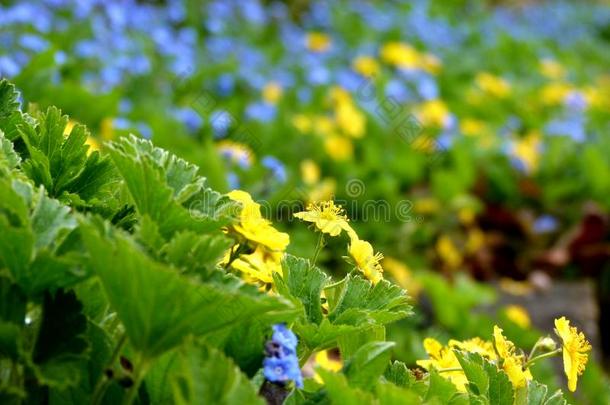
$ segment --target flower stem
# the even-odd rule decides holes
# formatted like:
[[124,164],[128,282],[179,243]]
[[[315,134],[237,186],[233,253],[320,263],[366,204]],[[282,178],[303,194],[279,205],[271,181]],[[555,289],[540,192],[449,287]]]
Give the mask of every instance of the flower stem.
[[311,267],[314,267],[316,263],[318,256],[324,245],[324,236],[322,232],[321,231],[317,242],[317,243],[312,261]]
[[448,368],[435,370],[440,373],[445,372],[451,372],[462,371],[464,370],[460,367],[456,367],[452,368]]
[[129,389],[126,396],[124,397],[123,404],[126,405],[131,405],[138,395],[139,387],[144,377],[148,370],[150,363],[142,357],[134,364],[133,381],[133,385]]
[[346,278],[343,278],[343,279],[339,281],[328,285],[323,288],[325,290],[337,287],[345,283]]
[[547,358],[552,357],[562,352],[562,348],[560,348],[553,351],[546,353],[544,353],[532,358],[526,362],[525,366],[526,368],[530,366],[536,362],[536,361]]
[[[101,402],[108,387],[110,383],[110,379],[107,378],[104,372],[103,372],[98,381],[93,392],[91,399],[91,405],[97,405]],[[126,333],[123,333],[117,342],[114,349],[110,359],[106,368],[111,368],[116,361],[124,344],[126,340]]]

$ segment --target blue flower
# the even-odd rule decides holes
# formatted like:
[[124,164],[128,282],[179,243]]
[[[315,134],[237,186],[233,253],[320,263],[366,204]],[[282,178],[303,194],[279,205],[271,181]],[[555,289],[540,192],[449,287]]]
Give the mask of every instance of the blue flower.
[[557,219],[550,215],[546,214],[541,216],[536,219],[533,225],[533,229],[535,233],[539,234],[543,234],[552,232],[557,229],[558,225]]
[[298,359],[296,355],[296,350],[298,342],[297,338],[291,330],[287,328],[285,324],[277,324],[273,326],[272,339],[268,342],[266,347],[267,355],[263,362],[263,371],[265,378],[269,381],[283,383],[293,380],[298,388],[303,388],[303,381]]
[[[270,170],[275,178],[281,183],[286,182],[287,176],[285,167],[281,161],[272,156],[265,156],[261,162],[263,166]],[[289,331],[289,329],[288,332],[293,333]]]
[[287,328],[285,324],[277,324],[273,326],[273,330],[272,341],[277,343],[284,347],[289,349],[295,352],[298,342],[296,335],[289,329]]

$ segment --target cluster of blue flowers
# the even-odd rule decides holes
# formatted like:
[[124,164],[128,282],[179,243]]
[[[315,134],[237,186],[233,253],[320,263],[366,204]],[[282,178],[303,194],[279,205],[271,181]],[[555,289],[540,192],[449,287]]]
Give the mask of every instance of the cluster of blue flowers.
[[298,388],[303,388],[303,381],[298,359],[296,353],[298,341],[294,333],[283,324],[277,324],[273,326],[273,332],[271,340],[267,342],[266,349],[266,356],[263,362],[263,369],[265,378],[270,382],[285,383],[292,380]]

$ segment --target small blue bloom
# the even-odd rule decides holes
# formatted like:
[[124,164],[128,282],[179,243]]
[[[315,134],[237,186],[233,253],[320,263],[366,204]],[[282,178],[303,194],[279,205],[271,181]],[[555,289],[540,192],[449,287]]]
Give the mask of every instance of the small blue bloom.
[[284,383],[291,380],[295,382],[295,385],[299,388],[303,388],[303,381],[298,359],[296,355],[296,349],[298,341],[297,338],[291,330],[287,328],[285,324],[277,324],[273,326],[272,340],[267,343],[267,355],[263,362],[263,372],[265,377],[268,381]]
[[275,178],[281,183],[286,182],[287,178],[286,169],[282,162],[272,156],[265,156],[261,162],[263,166],[270,170]]
[[287,328],[285,324],[277,324],[273,326],[273,331],[272,340],[285,347],[294,351],[295,351],[298,343],[297,337],[291,330]]
[[258,102],[249,104],[246,108],[245,114],[248,119],[263,122],[268,122],[274,119],[276,114],[276,106],[266,103]]
[[536,219],[533,225],[533,229],[535,233],[539,234],[543,234],[552,232],[556,230],[559,225],[557,219],[553,216],[546,214],[541,216]]
[[178,120],[184,124],[191,133],[197,132],[203,124],[203,119],[197,112],[190,108],[179,108],[174,110],[173,114]]

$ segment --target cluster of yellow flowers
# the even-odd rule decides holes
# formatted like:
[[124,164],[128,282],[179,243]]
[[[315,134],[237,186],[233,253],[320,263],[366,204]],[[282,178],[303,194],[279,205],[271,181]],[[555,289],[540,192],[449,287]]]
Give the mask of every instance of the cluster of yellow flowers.
[[328,115],[323,114],[313,115],[298,114],[293,117],[292,122],[293,126],[300,132],[306,134],[315,134],[322,138],[325,151],[333,160],[342,161],[349,159],[353,156],[354,147],[352,141],[354,139],[359,139],[364,136],[366,128],[366,117],[356,105],[351,94],[340,86],[336,86],[330,89],[328,98],[332,109],[332,113]]
[[261,284],[265,287],[273,284],[273,272],[281,272],[281,259],[290,240],[288,234],[276,230],[269,221],[262,216],[260,204],[256,203],[246,191],[235,190],[228,193],[229,198],[241,204],[242,208],[238,222],[226,230],[237,238],[238,243],[227,252],[221,264],[239,271],[245,280],[257,284]]
[[[584,371],[588,358],[587,352],[592,348],[583,333],[572,327],[566,317],[555,319],[555,332],[561,341],[561,347],[557,348],[554,340],[549,337],[544,337],[538,340],[531,352],[527,356],[505,337],[501,328],[494,326],[493,335],[493,343],[479,338],[475,338],[464,341],[450,340],[446,347],[433,338],[425,338],[423,345],[430,359],[418,360],[417,364],[427,370],[435,369],[445,378],[452,382],[460,391],[465,392],[468,381],[456,355],[456,350],[472,353],[476,353],[495,364],[506,373],[513,386],[517,388],[525,387],[532,376],[529,367],[537,361],[549,357],[562,353],[565,373],[567,377],[569,390],[575,392],[578,378]],[[538,350],[543,352],[537,355]]]
[[338,236],[345,231],[351,240],[348,249],[349,254],[356,268],[363,273],[365,277],[375,284],[383,279],[383,269],[380,263],[383,258],[382,253],[375,253],[372,245],[368,242],[359,238],[357,234],[351,226],[343,208],[335,204],[333,200],[310,204],[305,211],[293,214],[295,217],[307,222],[313,223],[315,227],[320,233],[320,240],[323,240],[324,233],[334,237]]

